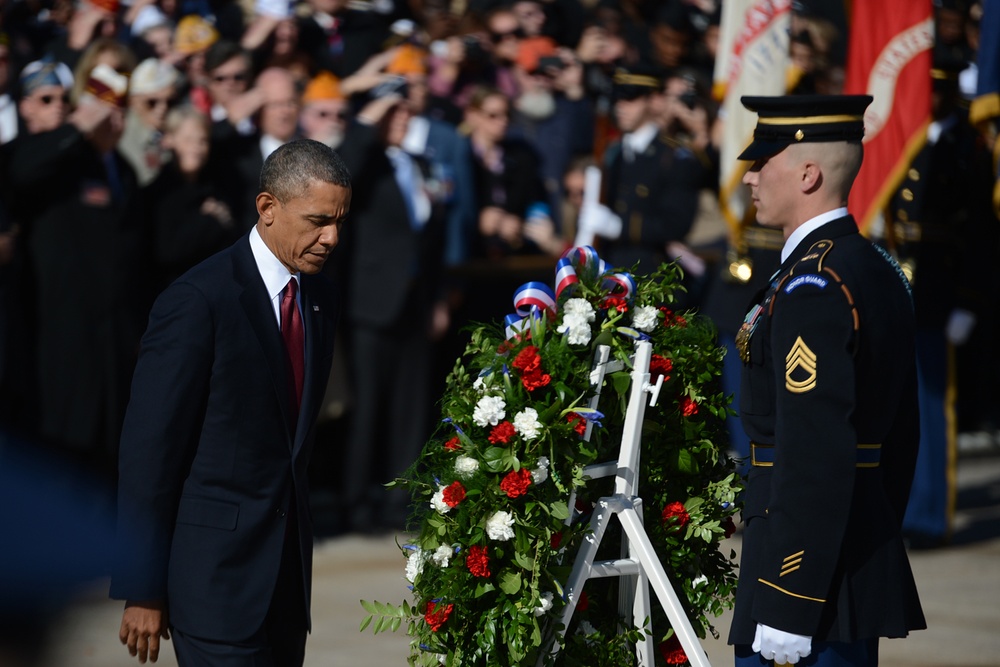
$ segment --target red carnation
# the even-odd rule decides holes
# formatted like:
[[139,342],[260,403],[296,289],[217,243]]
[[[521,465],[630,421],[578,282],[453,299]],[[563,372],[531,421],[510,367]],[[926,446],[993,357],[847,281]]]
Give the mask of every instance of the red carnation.
[[567,421],[571,423],[575,432],[580,436],[584,436],[586,431],[586,419],[577,413],[573,412],[567,414]]
[[662,512],[662,521],[664,525],[669,525],[679,529],[686,525],[689,521],[690,517],[683,504],[678,500],[667,505]]
[[436,603],[432,601],[427,603],[425,614],[425,620],[433,632],[437,632],[440,628],[447,620],[454,608],[454,604],[448,604],[444,606],[439,610],[435,611]]
[[507,444],[516,433],[516,432],[512,424],[508,421],[503,421],[495,426],[488,437],[489,442],[495,444],[500,443]]
[[676,665],[686,664],[688,661],[687,657],[681,645],[678,637],[675,635],[668,640],[660,644],[659,648],[663,657],[667,664]]
[[552,550],[558,550],[561,544],[563,536],[563,532],[561,531],[551,535],[550,542],[550,546]]
[[657,354],[652,354],[649,368],[650,372],[650,381],[655,383],[659,376],[663,376],[666,383],[670,378],[669,374],[672,370],[672,360]]
[[682,328],[687,327],[687,321],[683,316],[674,314],[673,311],[663,306],[659,308],[664,315],[663,326],[668,327],[676,326]]
[[515,358],[511,365],[524,373],[528,373],[540,368],[541,358],[536,347],[530,344],[524,348]]
[[444,447],[445,449],[454,451],[455,450],[461,449],[459,436],[455,436],[445,442]]
[[467,567],[474,576],[486,578],[490,576],[489,565],[489,560],[487,554],[487,547],[483,546],[470,546],[468,554],[466,558]]
[[500,483],[500,488],[511,498],[516,498],[524,494],[532,482],[531,472],[525,468],[508,473]]
[[443,500],[448,506],[453,508],[459,504],[466,496],[466,490],[460,482],[456,481],[443,490]]
[[541,368],[541,358],[535,346],[529,345],[524,348],[515,358],[511,365],[522,372],[522,383],[527,391],[531,392],[540,387],[548,385],[551,380],[551,376],[543,372]]
[[602,308],[607,309],[615,308],[618,312],[623,313],[628,311],[627,301],[625,297],[612,295],[605,298],[602,304]]
[[536,370],[522,375],[522,383],[527,391],[531,392],[540,387],[548,385],[551,380],[551,376]]
[[684,417],[689,417],[698,413],[699,407],[697,403],[687,396],[683,396],[680,402],[680,408]]
[[727,539],[731,537],[735,533],[736,527],[734,521],[732,517],[726,517],[722,525],[724,529],[724,537]]

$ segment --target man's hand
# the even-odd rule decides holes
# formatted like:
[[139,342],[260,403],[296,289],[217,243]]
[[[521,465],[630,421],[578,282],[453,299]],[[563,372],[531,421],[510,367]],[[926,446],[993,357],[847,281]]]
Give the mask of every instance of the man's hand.
[[157,662],[160,645],[160,638],[169,639],[167,616],[163,602],[158,600],[150,601],[130,601],[126,603],[119,635],[121,642],[127,646],[131,656],[138,656],[139,662],[144,665],[148,657],[151,662]]
[[773,660],[776,665],[785,664],[796,664],[800,659],[811,655],[811,637],[790,633],[761,624],[757,624],[755,638],[751,648],[766,660]]

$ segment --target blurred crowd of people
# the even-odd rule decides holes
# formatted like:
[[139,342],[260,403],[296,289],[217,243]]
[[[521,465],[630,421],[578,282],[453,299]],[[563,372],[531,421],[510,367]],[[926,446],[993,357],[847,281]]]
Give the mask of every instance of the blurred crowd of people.
[[[135,0],[0,0],[0,417],[6,430],[55,447],[110,475],[139,341],[153,297],[186,269],[233,242],[255,225],[259,170],[270,151],[295,138],[315,139],[338,149],[353,174],[354,190],[349,223],[329,269],[344,294],[341,337],[326,409],[328,446],[317,452],[319,478],[335,491],[349,528],[401,526],[406,506],[379,488],[413,461],[433,426],[433,405],[447,371],[464,348],[463,324],[502,319],[515,287],[532,278],[551,283],[555,258],[580,241],[592,242],[610,263],[647,269],[673,259],[685,268],[685,307],[699,307],[716,321],[723,338],[738,328],[751,295],[776,270],[781,238],[750,223],[735,247],[716,203],[721,116],[711,91],[722,0]],[[997,427],[997,393],[981,384],[996,377],[997,366],[983,362],[995,332],[997,281],[982,265],[965,259],[998,249],[988,154],[962,115],[978,38],[979,4],[944,0],[936,8],[939,67],[935,113],[952,148],[934,155],[932,168],[948,182],[917,176],[900,190],[901,205],[888,212],[882,235],[899,257],[921,265],[914,285],[937,291],[916,301],[930,324],[967,352],[961,417],[967,430]],[[839,93],[843,85],[847,27],[840,1],[793,2],[788,89],[791,93]],[[589,168],[602,170],[601,200],[584,199]]]

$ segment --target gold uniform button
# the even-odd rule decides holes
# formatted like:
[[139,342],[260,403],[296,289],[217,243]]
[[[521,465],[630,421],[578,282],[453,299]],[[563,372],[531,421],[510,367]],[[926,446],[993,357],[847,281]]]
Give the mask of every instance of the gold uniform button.
[[913,192],[909,188],[905,188],[901,191],[901,195],[904,200],[908,202],[912,202],[914,198]]
[[908,215],[907,211],[903,209],[899,209],[897,212],[897,219],[904,222],[908,220]]
[[646,198],[649,194],[649,190],[647,186],[643,184],[638,184],[636,187],[636,194],[641,198]]
[[801,141],[804,137],[804,132],[800,129],[798,129],[795,134],[794,136],[797,141]]
[[910,180],[915,181],[920,181],[920,175],[919,171],[914,168],[910,168],[908,172],[908,176]]

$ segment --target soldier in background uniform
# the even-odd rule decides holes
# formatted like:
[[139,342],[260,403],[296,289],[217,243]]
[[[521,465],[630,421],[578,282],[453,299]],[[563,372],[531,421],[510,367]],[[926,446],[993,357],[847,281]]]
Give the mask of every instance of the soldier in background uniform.
[[742,97],[745,106],[760,115],[752,144],[739,158],[754,162],[742,181],[749,186],[760,224],[783,231],[782,263],[769,286],[760,292],[736,339],[744,364],[741,404],[742,423],[751,439],[751,466],[745,495],[743,552],[730,643],[735,645],[736,667],[797,662],[808,655],[815,666],[877,666],[879,637],[902,637],[925,624],[901,533],[919,440],[913,305],[906,280],[890,255],[861,236],[845,205],[862,160],[863,115],[871,96]]
[[704,179],[704,167],[692,150],[663,134],[657,123],[651,97],[662,88],[660,79],[635,67],[631,70],[619,68],[614,77],[614,115],[623,135],[620,141],[610,146],[605,156],[604,173],[604,194],[608,206],[585,203],[579,221],[580,228],[592,230],[606,240],[601,253],[612,266],[630,267],[638,261],[640,274],[655,270],[662,262],[673,258],[668,248],[672,242],[681,242],[691,229],[698,209],[699,191]]
[[996,244],[996,221],[991,208],[992,183],[989,151],[959,105],[958,73],[967,63],[938,59],[933,70],[932,120],[924,147],[915,155],[900,186],[889,201],[885,244],[893,250],[912,285],[916,312],[918,373],[921,411],[921,438],[915,476],[903,529],[913,548],[929,548],[946,544],[951,535],[956,493],[955,482],[957,445],[955,348],[968,342],[994,283],[992,262]]

